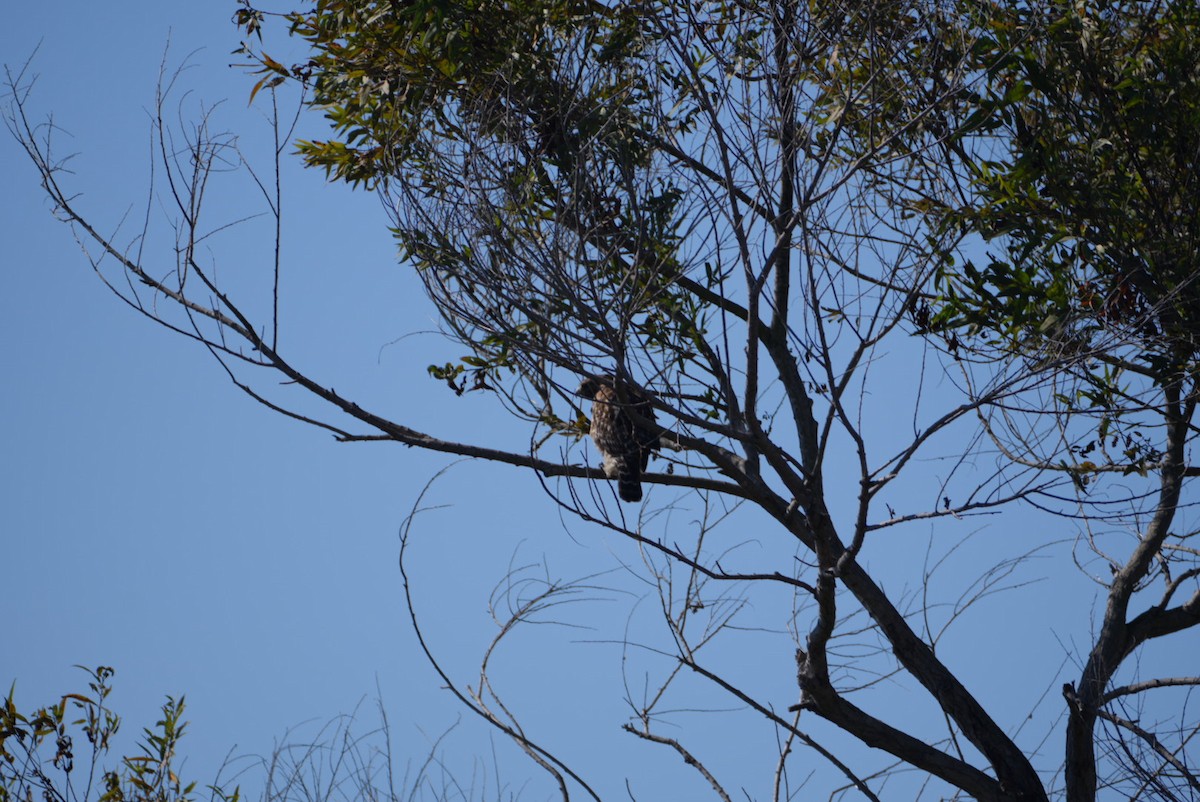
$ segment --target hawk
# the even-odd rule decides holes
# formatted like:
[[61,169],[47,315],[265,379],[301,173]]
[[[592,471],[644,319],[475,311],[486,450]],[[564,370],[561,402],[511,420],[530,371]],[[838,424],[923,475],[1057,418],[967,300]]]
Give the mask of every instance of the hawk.
[[641,475],[646,470],[651,451],[658,448],[659,442],[653,409],[645,397],[628,387],[617,389],[611,377],[590,377],[583,381],[576,395],[593,401],[590,431],[592,441],[603,458],[603,470],[608,478],[617,480],[619,497],[625,502],[639,502],[642,498]]

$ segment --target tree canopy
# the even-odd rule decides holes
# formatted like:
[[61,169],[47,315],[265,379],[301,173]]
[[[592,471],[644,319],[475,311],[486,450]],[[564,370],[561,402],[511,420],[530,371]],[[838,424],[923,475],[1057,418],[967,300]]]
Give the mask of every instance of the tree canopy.
[[[58,210],[136,283],[113,288],[142,311],[208,346],[243,389],[268,406],[351,440],[384,440],[534,469],[563,510],[621,534],[646,554],[646,580],[661,601],[663,632],[648,648],[673,660],[654,693],[629,702],[631,734],[679,752],[720,799],[733,794],[687,747],[689,732],[666,736],[659,725],[682,673],[697,678],[710,696],[755,712],[780,743],[774,798],[794,793],[788,761],[795,749],[819,756],[838,779],[829,795],[881,799],[905,771],[917,774],[913,795],[984,799],[1195,798],[1200,784],[1187,751],[1198,725],[1184,702],[1200,678],[1160,676],[1142,647],[1164,637],[1186,642],[1200,615],[1189,449],[1197,431],[1200,210],[1200,13],[1193,3],[864,0],[605,4],[594,0],[319,0],[314,7],[278,16],[242,0],[236,16],[255,78],[250,99],[296,87],[329,124],[329,138],[296,143],[301,159],[335,179],[376,192],[388,210],[402,261],[418,273],[461,360],[421,367],[455,394],[485,393],[528,426],[528,443],[477,443],[420,431],[386,409],[371,409],[295,366],[278,342],[278,305],[239,299],[195,258],[203,187],[224,146],[203,130],[189,142],[189,167],[166,159],[177,211],[178,265],[168,276],[88,225],[15,85],[10,127],[25,146]],[[1075,541],[1047,575],[1082,569],[1097,589],[1099,615],[1076,630],[1074,675],[1037,674],[1067,724],[1034,734],[1010,711],[994,709],[939,648],[944,631],[1029,559],[1027,548],[1004,550],[951,606],[895,590],[931,581],[882,564],[880,548],[932,528],[957,542],[959,521],[1022,507],[1039,512],[1049,541]],[[592,411],[575,393],[581,382],[601,375],[653,410],[661,448],[644,505],[624,506],[582,445]],[[517,715],[482,690],[459,698],[514,740],[568,793],[599,796],[581,772],[521,730]],[[745,656],[791,684],[786,700],[739,661],[738,629],[757,605],[784,647]],[[261,41],[280,16],[310,56],[286,66]],[[897,717],[874,687],[881,682],[930,703],[936,716]],[[748,559],[721,542],[723,531],[743,526],[770,547]],[[562,588],[548,587],[515,611],[500,638]],[[284,391],[242,376],[260,367],[289,381]],[[296,389],[326,403],[327,416],[294,407]],[[983,536],[1005,540],[1005,516]]]

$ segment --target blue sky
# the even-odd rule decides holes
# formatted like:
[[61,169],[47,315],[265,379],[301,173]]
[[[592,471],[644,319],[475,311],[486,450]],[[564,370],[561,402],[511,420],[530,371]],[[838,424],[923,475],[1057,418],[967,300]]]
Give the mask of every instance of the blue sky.
[[[426,481],[452,460],[392,446],[347,445],[260,408],[232,385],[206,351],[133,313],[96,279],[67,226],[55,221],[17,144],[5,135],[0,143],[0,244],[3,358],[8,388],[0,401],[4,420],[0,555],[9,615],[0,652],[0,686],[15,681],[20,704],[44,704],[84,683],[74,664],[116,666],[114,701],[131,735],[153,719],[165,694],[186,694],[192,723],[188,766],[203,783],[229,749],[262,754],[291,726],[348,712],[380,689],[392,710],[404,751],[422,759],[427,743],[461,715],[416,651],[403,610],[396,559],[399,527]],[[160,62],[191,65],[183,77],[197,103],[223,101],[219,119],[265,133],[258,111],[245,108],[252,79],[228,65],[239,38],[230,20],[233,3],[72,3],[15,5],[0,35],[0,60],[16,68],[38,49],[29,71],[38,75],[31,108],[61,125],[60,154],[76,153],[70,177],[82,207],[108,227],[144,211],[150,117]],[[304,360],[337,387],[355,387],[362,396],[395,400],[416,420],[437,429],[449,395],[423,372],[441,347],[416,282],[397,266],[384,215],[373,197],[326,185],[319,175],[291,168],[288,269],[293,326],[284,328]],[[562,530],[532,475],[465,464],[456,466],[430,499],[452,507],[428,515],[413,550],[415,563],[467,549],[477,559],[452,573],[464,588],[431,599],[439,621],[456,622],[433,638],[449,654],[473,655],[488,634],[487,593],[519,545]],[[249,223],[216,242],[231,272],[261,256],[262,228]],[[489,428],[468,400],[453,412],[481,432]],[[539,560],[540,546],[529,545],[527,559]],[[447,490],[470,486],[469,497]]]
[[[642,559],[628,544],[574,521],[563,521],[532,474],[387,445],[339,444],[324,432],[284,419],[247,399],[200,346],[152,324],[121,303],[95,277],[66,226],[54,220],[18,147],[5,136],[0,139],[0,271],[0,336],[8,392],[1,394],[0,556],[8,611],[0,651],[0,681],[25,707],[48,702],[84,681],[74,664],[116,666],[114,703],[132,730],[151,721],[165,694],[187,694],[191,724],[188,775],[205,783],[228,752],[265,754],[289,727],[349,712],[381,690],[395,731],[400,762],[423,759],[431,740],[462,719],[447,744],[451,769],[469,783],[475,757],[491,764],[488,731],[458,708],[419,654],[405,611],[396,561],[400,526],[426,483],[448,464],[414,530],[411,563],[416,597],[434,647],[464,683],[496,628],[487,611],[491,590],[509,564],[547,566],[542,573],[567,579],[606,570],[579,613],[595,630],[531,627],[504,651],[496,674],[528,712],[531,733],[574,731],[560,742],[565,758],[586,761],[598,751],[632,773],[649,799],[664,780],[645,747],[619,732],[622,654],[612,638],[646,625],[650,603],[622,565]],[[215,119],[244,134],[248,154],[262,156],[261,113],[246,104],[252,79],[228,66],[238,41],[229,3],[73,3],[14,5],[0,34],[0,61],[17,67],[37,49],[30,71],[38,75],[30,109],[60,125],[59,154],[76,153],[70,179],[82,206],[110,230],[145,213],[150,108],[165,47],[170,68],[185,62],[183,112],[222,100]],[[456,399],[425,375],[425,365],[459,355],[441,339],[416,279],[397,263],[385,216],[373,196],[351,192],[292,165],[287,169],[283,337],[302,366],[328,384],[436,433],[522,450],[528,434],[479,398]],[[945,647],[991,704],[1023,712],[1060,678],[1053,670],[1088,639],[1094,596],[1069,562],[1028,592],[1018,621],[1000,603],[970,622],[980,632],[1008,632],[1040,618],[1016,652],[1003,638],[964,638]],[[772,758],[760,728],[731,740],[719,718],[682,711],[675,724],[721,746],[710,759],[731,770]],[[1021,526],[987,529],[961,567],[963,577],[998,555],[1073,535],[1020,517]],[[213,258],[232,279],[263,264],[265,221],[237,226],[213,240]],[[897,561],[892,593],[919,592],[925,533],[912,542],[883,547],[880,556]],[[501,746],[502,769],[517,783],[535,776],[527,795],[541,799],[551,791],[524,759]],[[1026,645],[1038,656],[1046,681],[1013,688],[1003,680],[1028,667]],[[215,212],[234,218],[253,198],[232,184]],[[769,555],[751,518],[734,540]],[[761,652],[787,670],[791,656],[785,639]],[[1170,657],[1186,664],[1198,655],[1193,638]],[[772,643],[765,633],[745,633],[746,649]],[[169,257],[170,240],[160,234],[153,244]],[[884,703],[903,713],[902,697]]]

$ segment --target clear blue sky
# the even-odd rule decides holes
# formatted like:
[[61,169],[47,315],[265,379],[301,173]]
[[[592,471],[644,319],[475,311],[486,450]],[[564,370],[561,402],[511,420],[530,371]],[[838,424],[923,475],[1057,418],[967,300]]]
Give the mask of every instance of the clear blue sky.
[[[67,227],[55,221],[20,150],[6,134],[0,140],[0,265],[4,279],[0,325],[6,391],[0,395],[0,557],[6,612],[0,649],[0,686],[16,680],[18,702],[31,707],[83,686],[76,664],[116,666],[114,701],[130,731],[152,722],[164,695],[186,693],[192,725],[189,766],[202,783],[229,749],[264,754],[290,726],[350,711],[381,689],[399,733],[400,751],[422,759],[428,742],[462,715],[415,649],[403,607],[396,561],[399,526],[427,480],[452,460],[388,445],[347,445],[261,408],[236,389],[205,350],[131,312],[94,276]],[[160,62],[192,65],[182,78],[195,103],[225,101],[216,119],[246,131],[249,148],[263,129],[259,112],[245,108],[252,79],[228,65],[238,41],[230,3],[68,3],[14,5],[0,31],[0,60],[17,68],[38,48],[31,69],[38,77],[31,108],[61,125],[60,154],[78,153],[72,164],[80,205],[107,227],[145,212],[149,119]],[[470,400],[448,407],[449,393],[424,375],[426,364],[458,353],[427,333],[436,327],[412,277],[397,265],[385,217],[373,197],[326,185],[320,175],[291,169],[287,186],[289,211],[284,291],[292,321],[283,331],[301,361],[335,386],[380,402],[437,432],[457,421],[500,440],[502,419],[490,422]],[[533,475],[460,463],[430,498],[453,507],[428,515],[414,547],[413,564],[444,566],[423,590],[436,626],[434,641],[465,676],[491,633],[487,595],[518,547],[526,560],[540,561],[545,538],[573,548]],[[214,241],[224,275],[259,268],[265,229],[249,223]],[[463,735],[465,757],[487,751],[475,735]],[[169,270],[169,239],[158,239],[161,269]]]
[[[164,695],[186,693],[192,727],[188,776],[205,783],[228,750],[265,754],[289,726],[350,711],[381,688],[396,735],[399,758],[421,760],[431,740],[462,717],[446,748],[453,768],[468,782],[474,756],[490,764],[487,730],[458,708],[418,653],[404,609],[396,563],[399,527],[424,484],[452,460],[390,445],[346,444],[259,407],[234,387],[204,349],[147,321],[118,301],[92,273],[66,227],[54,220],[16,143],[0,139],[0,276],[0,345],[7,391],[0,395],[0,566],[6,610],[0,647],[0,687],[15,681],[19,703],[44,704],[83,682],[73,664],[116,666],[114,703],[132,729],[151,722]],[[187,109],[224,100],[216,118],[234,130],[265,132],[256,109],[246,109],[251,78],[228,66],[237,43],[230,3],[137,2],[100,4],[75,2],[13,5],[0,32],[0,61],[17,67],[38,48],[31,70],[39,75],[30,108],[61,125],[60,154],[70,153],[80,205],[108,227],[143,214],[148,168],[148,116],[165,45],[172,68],[186,60]],[[425,375],[425,365],[459,355],[433,333],[437,326],[414,278],[396,262],[385,216],[373,197],[325,184],[320,174],[288,170],[283,334],[301,365],[334,387],[436,433],[521,450],[528,434],[480,399],[456,399]],[[465,684],[494,629],[487,610],[488,596],[509,563],[548,563],[550,576],[571,578],[640,559],[629,545],[576,522],[564,523],[532,475],[504,467],[462,462],[431,491],[430,502],[449,505],[420,519],[412,558],[418,599],[435,647]],[[614,799],[624,791],[590,759],[599,753],[633,774],[648,799],[661,791],[653,750],[620,733],[620,650],[608,640],[648,611],[634,601],[638,585],[621,572],[601,582],[620,588],[585,608],[582,620],[608,623],[593,631],[537,627],[509,646],[498,672],[536,735],[568,729],[562,756],[583,762]],[[1021,712],[1076,673],[1054,674],[1069,648],[1078,651],[1090,631],[1093,596],[1067,562],[1030,592],[1019,622],[999,603],[971,624],[987,634],[1037,623],[1018,646],[989,636],[946,645],[984,698]],[[237,227],[212,242],[224,276],[262,268],[262,221]],[[723,728],[709,734],[719,768],[773,760],[759,726],[752,737],[730,739]],[[1073,535],[1025,527],[990,529],[995,547],[974,552],[975,567],[1012,550],[1010,537],[1031,544]],[[918,592],[923,539],[902,548],[912,558],[888,590]],[[500,753],[510,781],[536,776],[531,798],[550,794],[536,770],[510,751]],[[721,718],[683,714],[677,722],[703,741]],[[1029,643],[1045,683],[1013,686],[1006,679],[1029,669]],[[783,637],[767,654],[787,680],[791,656]],[[666,764],[686,789],[698,780],[669,755]],[[217,211],[234,217],[248,199],[233,192]],[[1193,639],[1177,657],[1185,664],[1199,656]],[[757,542],[753,522],[736,540]],[[169,258],[169,240],[153,243]]]

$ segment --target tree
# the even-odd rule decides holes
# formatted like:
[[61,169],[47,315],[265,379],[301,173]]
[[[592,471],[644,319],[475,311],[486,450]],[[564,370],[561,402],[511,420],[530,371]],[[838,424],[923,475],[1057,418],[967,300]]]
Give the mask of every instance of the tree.
[[[35,793],[48,802],[190,802],[196,798],[196,783],[184,783],[176,773],[179,765],[178,746],[186,731],[184,697],[170,698],[162,705],[162,717],[153,728],[145,728],[136,753],[122,757],[116,769],[103,765],[122,721],[108,704],[114,670],[104,665],[89,670],[88,693],[65,693],[58,702],[39,708],[27,715],[21,713],[15,701],[15,688],[11,688],[0,710],[0,800],[16,802],[33,799]],[[228,794],[216,786],[209,787],[213,801],[238,802],[238,791]],[[86,741],[89,753],[76,772],[76,751]]]
[[[1102,787],[1134,797],[1182,798],[1200,790],[1186,750],[1197,726],[1182,700],[1200,678],[1157,676],[1146,643],[1185,632],[1200,620],[1194,528],[1183,513],[1198,391],[1194,323],[1197,86],[1195,12],[1181,4],[1024,5],[900,2],[608,5],[580,0],[362,2],[330,0],[286,19],[312,56],[288,67],[255,44],[270,16],[244,2],[236,15],[259,78],[252,99],[297,83],[332,125],[331,139],[298,143],[305,163],[381,194],[404,258],[418,273],[462,359],[427,368],[455,394],[484,393],[530,427],[529,446],[463,442],[420,430],[300,370],[281,346],[277,262],[268,272],[270,303],[240,297],[197,257],[205,191],[233,143],[198,125],[179,158],[160,104],[156,132],[176,224],[177,263],[167,272],[99,232],[76,205],[16,78],[10,123],[61,214],[129,281],[109,284],[138,310],[204,344],[256,401],[350,441],[383,440],[533,469],[565,511],[623,535],[643,553],[643,577],[661,601],[663,629],[642,645],[671,658],[652,692],[629,696],[631,734],[679,753],[720,799],[733,797],[727,783],[662,723],[672,702],[697,688],[756,713],[779,741],[774,797],[792,795],[795,750],[812,750],[840,777],[829,794],[878,798],[913,771],[912,796],[1093,800]],[[943,610],[941,598],[887,590],[903,583],[929,588],[944,558],[912,571],[881,560],[889,542],[931,525],[944,553],[959,548],[964,520],[1004,512],[989,540],[1000,540],[1019,502],[1044,512],[1052,540],[1077,538],[1076,559],[1104,598],[1104,612],[1057,704],[1067,721],[1062,750],[1049,757],[1010,711],[995,709],[945,655],[950,625],[995,591],[1019,588],[1030,546],[1005,549]],[[658,432],[661,453],[644,506],[618,503],[612,483],[580,453],[590,411],[575,390],[592,376],[611,376],[620,398],[650,400],[653,420],[631,402],[625,412]],[[487,657],[473,693],[442,672],[462,701],[516,741],[568,793],[599,795],[584,774],[525,731],[488,680]],[[510,576],[498,641],[582,588],[518,575]],[[791,680],[789,699],[740,661],[739,632],[751,609],[774,611],[766,673]],[[927,701],[934,715],[891,711],[880,683]],[[747,557],[720,536],[743,525],[770,546]],[[284,393],[298,391],[324,402],[323,413]],[[1030,681],[1041,689],[1058,681],[1052,670]],[[258,378],[257,369],[289,383],[281,390]],[[291,135],[277,122],[277,155]],[[1024,628],[1006,634],[1020,652]]]
[[58,701],[22,714],[12,687],[0,708],[0,800],[15,802],[40,798],[49,802],[193,802],[205,795],[212,802],[240,802],[240,785],[229,791],[231,771],[239,783],[258,785],[262,802],[329,802],[338,798],[369,799],[430,798],[445,799],[503,794],[504,787],[490,788],[491,770],[470,784],[438,771],[442,758],[438,740],[422,762],[402,778],[396,777],[390,725],[380,703],[380,723],[365,730],[355,710],[302,733],[294,729],[264,758],[248,755],[228,756],[211,784],[199,790],[195,782],[185,783],[179,777],[187,757],[182,747],[188,728],[184,698],[168,697],[154,726],[145,728],[134,751],[120,758],[115,769],[105,762],[112,751],[120,752],[122,718],[110,704],[115,669],[105,666],[89,669],[79,666],[89,674],[88,691],[64,693]]
[[[1126,554],[1096,547],[1112,564],[1104,615],[1079,679],[1063,688],[1068,707],[1065,778],[1070,798],[1086,799],[1098,782],[1094,731],[1101,718],[1173,763],[1167,775],[1183,769],[1157,739],[1112,704],[1147,685],[1111,686],[1122,663],[1146,641],[1194,626],[1200,611],[1200,596],[1172,604],[1184,583],[1196,575],[1191,548],[1178,530],[1185,477],[1197,473],[1186,458],[1197,400],[1197,244],[1200,240],[1200,195],[1195,190],[1200,147],[1200,87],[1193,67],[1200,56],[1199,17],[1195,4],[1168,2],[1147,7],[1121,3],[1050,4],[1047,8],[1013,9],[991,21],[983,57],[992,78],[976,103],[990,112],[986,130],[1004,134],[986,158],[966,158],[972,191],[966,204],[946,206],[943,224],[971,228],[999,246],[982,269],[971,262],[943,268],[944,303],[932,325],[943,332],[968,329],[972,352],[987,358],[1043,359],[1056,369],[1052,394],[1020,416],[1048,419],[1057,432],[1052,449],[1029,439],[1027,432],[1007,426],[988,428],[996,445],[1019,464],[1070,475],[1076,485],[1075,498],[1057,508],[1101,538],[1100,527],[1119,521],[1139,538]],[[1154,477],[1158,488],[1098,481],[1105,475]],[[1133,604],[1137,594],[1159,594],[1156,602],[1140,610]],[[1163,779],[1154,774],[1141,781],[1156,785]],[[1193,776],[1182,770],[1192,790],[1198,789]]]

